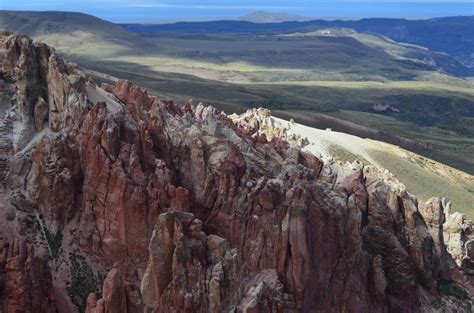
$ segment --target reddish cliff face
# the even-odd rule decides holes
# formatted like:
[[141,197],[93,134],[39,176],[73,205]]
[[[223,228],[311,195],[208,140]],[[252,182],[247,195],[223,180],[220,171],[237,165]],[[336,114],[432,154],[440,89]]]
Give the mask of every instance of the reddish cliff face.
[[[326,164],[275,136],[270,142],[255,133],[260,126],[258,120],[234,123],[215,108],[189,103],[182,107],[150,95],[125,80],[100,88],[84,78],[75,66],[61,60],[51,48],[20,36],[3,33],[0,37],[1,76],[0,175],[0,311],[5,312],[96,312],[287,312],[451,312],[469,311],[469,300],[463,299],[464,291],[453,279],[471,289],[472,262],[471,224],[464,218],[462,227],[451,217],[449,245],[444,237],[445,211],[449,206],[437,199],[422,205],[393,177],[370,166]],[[461,296],[452,297],[438,288],[443,282],[459,288]]]

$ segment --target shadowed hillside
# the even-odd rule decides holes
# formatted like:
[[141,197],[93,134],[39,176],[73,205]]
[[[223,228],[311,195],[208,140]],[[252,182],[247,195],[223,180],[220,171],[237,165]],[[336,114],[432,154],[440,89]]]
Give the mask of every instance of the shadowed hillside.
[[304,31],[310,31],[322,27],[339,27],[350,28],[361,31],[377,33],[388,37],[396,41],[420,45],[436,51],[448,53],[466,66],[473,66],[474,40],[474,16],[467,16],[463,17],[451,17],[422,20],[390,19],[374,18],[355,21],[337,21],[317,20],[301,22],[267,23],[261,23],[257,24],[245,21],[186,22],[172,24],[156,25],[123,24],[124,28],[135,32],[160,32],[199,33],[274,33]]
[[71,44],[82,44],[102,46],[106,48],[109,46],[126,48],[141,47],[145,48],[150,45],[142,37],[127,31],[115,24],[86,14],[73,12],[37,12],[15,11],[0,11],[0,30],[13,31],[39,39],[43,39],[47,41],[56,41],[58,50],[64,48]]

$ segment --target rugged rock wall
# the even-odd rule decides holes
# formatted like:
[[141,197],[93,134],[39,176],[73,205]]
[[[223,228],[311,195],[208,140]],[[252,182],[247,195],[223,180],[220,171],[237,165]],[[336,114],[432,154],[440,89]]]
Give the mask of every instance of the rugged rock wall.
[[[235,123],[214,108],[188,103],[183,107],[155,97],[126,81],[98,88],[93,81],[87,82],[74,65],[62,61],[51,48],[17,35],[3,33],[0,37],[2,109],[5,113],[0,126],[0,235],[6,243],[0,261],[0,311],[17,312],[20,305],[28,312],[48,312],[56,308],[62,312],[248,312],[450,312],[469,311],[469,301],[455,280],[471,288],[469,277],[472,257],[471,228],[466,219],[447,215],[448,224],[444,222],[446,206],[440,199],[421,206],[392,175],[357,163],[344,165],[326,164],[278,136],[268,139],[259,132],[260,122],[247,119]],[[439,282],[448,282],[460,290],[461,297],[439,292]]]

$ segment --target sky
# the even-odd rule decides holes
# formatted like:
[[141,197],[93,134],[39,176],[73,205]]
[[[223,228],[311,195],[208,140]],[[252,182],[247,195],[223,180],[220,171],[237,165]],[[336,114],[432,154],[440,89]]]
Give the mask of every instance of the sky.
[[48,11],[68,11],[81,12],[94,15],[113,22],[156,22],[165,21],[190,20],[232,19],[256,11],[284,12],[314,17],[330,17],[349,18],[382,17],[427,18],[433,17],[463,15],[474,15],[474,0],[457,0],[453,2],[430,0],[371,0],[362,1],[348,0],[319,1],[315,0],[241,0],[237,1],[221,0],[207,0],[203,1],[191,0],[139,0],[135,1],[117,0],[108,0],[102,1],[88,0],[0,0],[0,9],[9,10]]

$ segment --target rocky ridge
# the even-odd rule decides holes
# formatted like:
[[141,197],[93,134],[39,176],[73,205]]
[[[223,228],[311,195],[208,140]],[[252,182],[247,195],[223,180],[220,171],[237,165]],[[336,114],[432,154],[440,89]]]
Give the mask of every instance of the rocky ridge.
[[472,223],[464,215],[450,212],[450,204],[435,197],[425,204],[419,202],[389,173],[359,163],[343,164],[324,162],[279,133],[270,137],[260,131],[268,115],[233,119],[213,108],[190,102],[181,107],[168,100],[158,98],[127,81],[98,87],[93,80],[87,80],[76,66],[59,58],[52,48],[15,34],[1,33],[0,38],[0,111],[3,115],[0,124],[0,311],[5,312],[204,312],[470,312],[473,268]]

